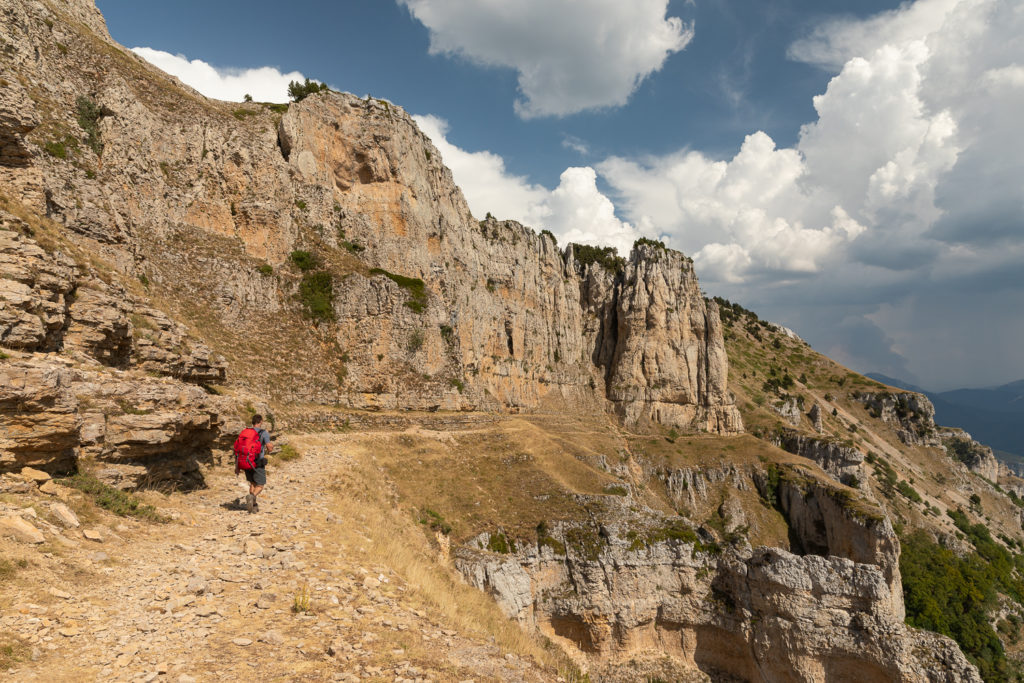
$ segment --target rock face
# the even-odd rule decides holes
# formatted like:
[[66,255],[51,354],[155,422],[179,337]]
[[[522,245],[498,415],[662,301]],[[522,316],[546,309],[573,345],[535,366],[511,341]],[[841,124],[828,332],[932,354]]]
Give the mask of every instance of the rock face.
[[789,452],[813,461],[835,480],[846,485],[855,486],[866,481],[867,474],[864,468],[865,455],[855,447],[843,444],[832,438],[817,438],[805,435],[793,430],[784,430],[772,442]]
[[32,231],[22,220],[0,210],[0,302],[0,347],[10,350],[0,358],[0,473],[28,465],[52,472],[72,472],[83,459],[96,463],[101,478],[126,488],[161,482],[188,489],[202,484],[199,462],[212,460],[214,449],[226,447],[225,440],[242,426],[232,401],[211,395],[195,384],[223,381],[226,365],[207,348],[188,337],[183,327],[129,295],[124,288],[106,282],[59,250],[49,253],[24,234]]
[[[652,423],[727,433],[743,429],[726,384],[728,369],[717,308],[703,299],[690,259],[652,244],[640,244],[628,258],[595,263],[512,221],[475,220],[436,149],[401,108],[384,101],[322,92],[280,111],[255,104],[233,105],[206,100],[114,44],[89,3],[0,0],[4,21],[21,26],[8,43],[13,69],[38,86],[27,100],[14,90],[0,88],[0,110],[20,111],[18,120],[0,118],[3,134],[28,150],[20,166],[8,166],[9,176],[41,185],[42,193],[19,195],[66,227],[78,242],[103,255],[121,271],[159,286],[172,317],[202,328],[214,349],[231,357],[236,380],[279,399],[323,402],[373,409],[609,410],[631,425]],[[218,372],[210,352],[163,354],[174,335],[164,322],[107,292],[61,281],[68,290],[44,293],[47,303],[72,318],[65,335],[113,367],[135,364],[190,381],[206,381]],[[326,281],[329,319],[313,327],[301,314],[302,283],[309,280],[288,259],[294,250],[310,251]],[[16,332],[28,344],[60,344],[46,333],[59,323],[60,312],[37,308],[37,322]],[[101,144],[88,145],[76,111],[81,96],[96,102]],[[67,128],[76,140],[63,157],[43,151],[53,126]],[[270,380],[267,365],[287,365],[286,376]],[[71,47],[66,55],[52,46],[55,39]],[[152,323],[148,333],[139,330],[139,316]]]
[[802,415],[799,404],[796,397],[791,396],[782,401],[779,405],[773,406],[773,410],[783,418],[786,422],[795,427],[800,425]]
[[775,681],[981,681],[976,671],[950,639],[905,627],[898,566],[899,544],[890,524],[879,509],[852,503],[844,490],[810,483],[796,472],[788,472],[776,480],[762,473],[761,486],[771,488],[788,521],[797,554],[776,548],[734,546],[721,553],[701,542],[696,534],[647,532],[606,524],[598,531],[559,525],[536,544],[505,555],[486,552],[472,544],[457,551],[456,564],[469,582],[492,594],[510,616],[580,653],[602,680],[636,680],[639,675],[675,680],[702,673],[714,680]]
[[971,471],[993,482],[999,482],[1001,472],[1000,463],[995,457],[991,448],[973,440],[970,434],[962,430],[956,429],[945,429],[939,433],[943,447],[950,456],[964,464]]
[[941,446],[934,420],[934,407],[925,396],[912,392],[861,392],[854,395],[854,399],[863,402],[874,417],[878,417],[895,428],[901,441],[908,445]]

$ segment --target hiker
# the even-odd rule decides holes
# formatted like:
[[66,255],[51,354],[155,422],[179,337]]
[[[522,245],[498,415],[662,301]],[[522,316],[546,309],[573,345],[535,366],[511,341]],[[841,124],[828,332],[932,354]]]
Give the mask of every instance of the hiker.
[[258,512],[257,497],[266,484],[266,472],[267,456],[271,451],[273,447],[269,433],[262,427],[263,419],[261,415],[257,414],[252,417],[252,427],[243,429],[236,441],[234,447],[236,458],[235,475],[243,471],[249,484],[249,492],[246,497],[246,508],[249,513]]

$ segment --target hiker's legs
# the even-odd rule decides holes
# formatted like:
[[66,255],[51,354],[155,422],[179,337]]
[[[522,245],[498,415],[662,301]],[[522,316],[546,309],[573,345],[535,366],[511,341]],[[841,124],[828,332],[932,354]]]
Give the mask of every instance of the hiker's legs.
[[263,490],[264,486],[254,484],[250,486],[250,493],[255,496],[258,496],[261,491]]

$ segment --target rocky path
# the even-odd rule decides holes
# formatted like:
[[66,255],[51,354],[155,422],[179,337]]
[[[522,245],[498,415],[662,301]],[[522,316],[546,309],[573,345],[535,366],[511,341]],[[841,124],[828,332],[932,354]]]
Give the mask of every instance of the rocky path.
[[[42,548],[56,554],[65,571],[47,588],[19,583],[4,592],[12,606],[0,613],[0,631],[15,634],[29,643],[33,655],[6,672],[11,681],[167,681],[378,680],[382,681],[551,680],[528,659],[502,652],[485,638],[464,636],[422,609],[411,586],[390,567],[378,564],[359,542],[358,522],[341,517],[329,474],[354,466],[353,457],[333,448],[308,448],[302,458],[273,468],[259,514],[248,515],[236,502],[245,492],[244,478],[233,479],[229,468],[208,474],[208,490],[165,497],[175,509],[176,522],[163,525],[105,518],[108,526],[94,525],[103,541],[89,541],[80,530],[66,530]],[[308,596],[309,612],[293,609]],[[355,547],[345,545],[356,530]]]

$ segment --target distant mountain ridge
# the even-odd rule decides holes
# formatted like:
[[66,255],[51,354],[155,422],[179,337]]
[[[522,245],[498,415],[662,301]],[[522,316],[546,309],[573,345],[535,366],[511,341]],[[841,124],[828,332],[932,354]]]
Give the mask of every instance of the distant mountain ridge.
[[959,389],[942,392],[930,392],[905,381],[879,373],[867,373],[868,377],[893,386],[925,394],[933,402],[936,412],[935,419],[937,423],[948,426],[959,427],[969,432],[977,440],[991,447],[1000,459],[1015,464],[1024,463],[1024,380],[1019,380],[995,387],[978,389]]

